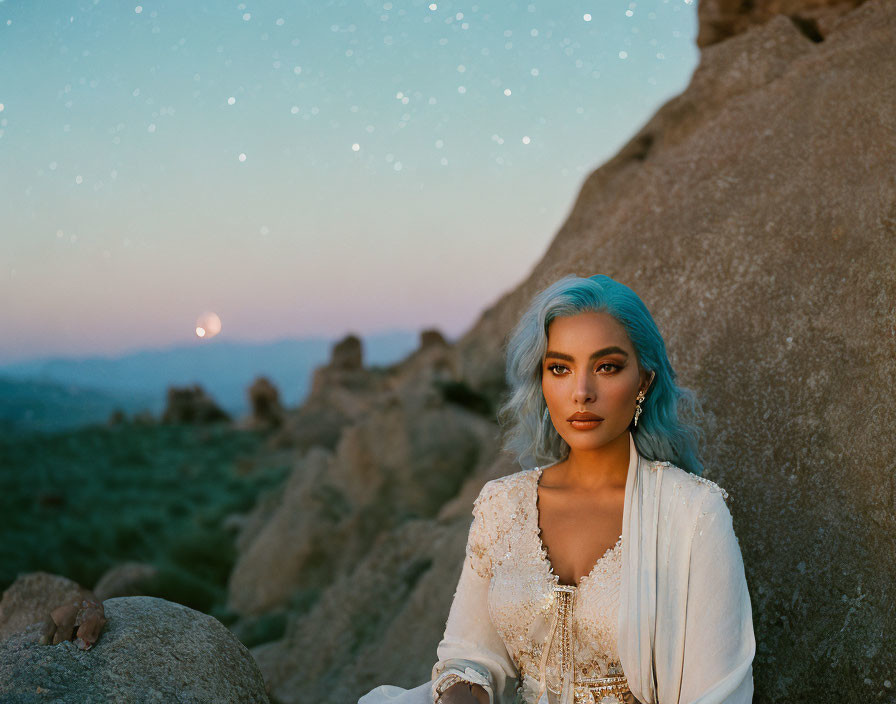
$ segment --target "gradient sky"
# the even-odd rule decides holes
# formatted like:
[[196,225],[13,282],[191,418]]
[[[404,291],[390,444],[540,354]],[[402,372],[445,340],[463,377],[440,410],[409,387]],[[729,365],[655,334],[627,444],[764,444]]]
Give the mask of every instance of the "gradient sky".
[[452,338],[469,328],[484,308],[529,273],[568,214],[585,177],[623,145],[665,101],[684,90],[696,65],[696,3],[692,0],[453,3],[443,2],[145,2],[0,0],[0,363],[41,356],[111,355],[140,348],[197,342],[193,328],[200,313],[214,310],[224,324],[218,339],[253,340],[436,327]]

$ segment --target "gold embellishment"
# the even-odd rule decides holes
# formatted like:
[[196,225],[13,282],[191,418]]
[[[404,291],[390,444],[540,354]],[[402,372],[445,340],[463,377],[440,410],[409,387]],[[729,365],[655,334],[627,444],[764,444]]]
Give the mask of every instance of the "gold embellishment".
[[540,537],[537,521],[537,483],[542,467],[493,480],[484,487],[475,510],[468,559],[483,570],[488,581],[488,613],[519,676],[517,695],[518,703],[533,704],[547,691],[551,702],[574,704],[629,703],[632,699],[620,666],[616,649],[623,544],[621,538],[598,561],[590,574],[582,577],[577,585],[562,585],[553,570]]

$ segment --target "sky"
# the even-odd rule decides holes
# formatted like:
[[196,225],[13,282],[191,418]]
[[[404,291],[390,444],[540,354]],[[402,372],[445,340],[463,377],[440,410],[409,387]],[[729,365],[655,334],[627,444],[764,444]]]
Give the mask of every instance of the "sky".
[[[469,329],[484,309],[529,274],[564,221],[587,175],[612,156],[666,101],[684,90],[698,61],[695,0],[448,3],[409,1],[217,2],[0,0],[0,363],[43,357],[112,356],[143,348],[213,343],[213,339],[257,341],[435,327],[452,339]],[[221,323],[216,337],[198,338],[197,321],[204,315]]]

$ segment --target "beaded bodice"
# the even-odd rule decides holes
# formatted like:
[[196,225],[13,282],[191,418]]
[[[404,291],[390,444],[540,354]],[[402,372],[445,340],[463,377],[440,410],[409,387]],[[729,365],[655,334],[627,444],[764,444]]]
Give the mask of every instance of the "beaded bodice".
[[632,701],[625,685],[617,652],[617,625],[621,571],[622,536],[596,563],[589,574],[582,577],[577,585],[563,586],[553,570],[540,536],[536,504],[538,483],[542,467],[519,472],[488,482],[475,502],[467,554],[473,568],[481,576],[490,580],[488,607],[491,619],[520,675],[517,702],[535,704],[543,691],[549,702],[567,701],[576,704],[596,704],[602,701]]

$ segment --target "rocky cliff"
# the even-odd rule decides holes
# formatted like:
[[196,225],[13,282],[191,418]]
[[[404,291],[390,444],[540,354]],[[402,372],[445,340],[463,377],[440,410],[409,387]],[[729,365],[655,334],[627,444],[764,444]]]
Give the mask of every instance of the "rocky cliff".
[[[896,88],[896,5],[878,0],[855,7],[856,3],[750,4],[737,21],[711,28],[706,17],[726,3],[701,5],[701,33],[705,38],[701,61],[686,91],[663,106],[617,155],[586,179],[572,211],[541,261],[517,287],[484,312],[477,324],[450,350],[447,375],[494,407],[504,389],[502,344],[530,296],[561,275],[605,273],[636,289],[654,313],[684,385],[695,389],[707,413],[706,475],[728,489],[751,590],[758,646],[755,664],[756,702],[826,702],[834,691],[844,701],[884,701],[892,698],[896,623],[889,591],[896,580],[894,452],[896,353]],[[517,469],[500,453],[490,465],[481,462],[437,519],[411,530],[400,526],[380,536],[349,576],[340,576],[316,605],[292,622],[283,639],[255,652],[276,697],[283,701],[346,701],[383,681],[409,687],[428,678],[459,567],[472,497],[487,478]],[[382,579],[419,564],[412,583]],[[425,598],[432,605],[425,619],[418,614]],[[313,643],[323,643],[312,658],[306,657]]]

